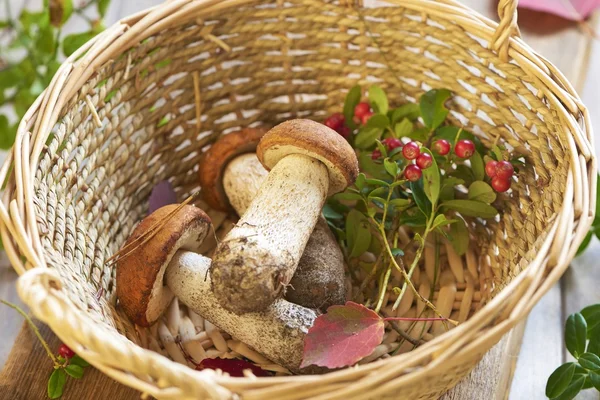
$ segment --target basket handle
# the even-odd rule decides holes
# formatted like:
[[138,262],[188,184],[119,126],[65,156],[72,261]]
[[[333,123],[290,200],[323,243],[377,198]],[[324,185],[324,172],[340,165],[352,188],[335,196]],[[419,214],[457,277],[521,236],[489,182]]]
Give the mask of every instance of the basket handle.
[[520,37],[520,31],[518,27],[518,11],[517,13],[518,0],[499,0],[498,7],[499,24],[494,34],[490,43],[490,47],[496,52],[503,61],[508,61],[508,56],[509,42],[511,37]]

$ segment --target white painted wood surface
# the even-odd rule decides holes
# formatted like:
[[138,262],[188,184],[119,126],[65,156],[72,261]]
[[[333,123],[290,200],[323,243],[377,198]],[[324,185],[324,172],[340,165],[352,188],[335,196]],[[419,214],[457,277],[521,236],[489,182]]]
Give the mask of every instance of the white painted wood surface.
[[[508,360],[513,360],[518,356],[510,350],[517,348],[521,336],[518,329],[506,337],[487,354],[473,373],[443,398],[457,400],[501,399],[520,400],[543,399],[546,380],[549,375],[566,357],[562,341],[564,320],[568,314],[579,310],[582,306],[600,301],[600,269],[596,261],[600,258],[600,244],[595,238],[588,252],[575,261],[559,285],[553,287],[534,309],[526,323],[522,344],[509,394],[509,382],[500,382],[494,379],[494,374],[500,374],[500,368],[510,367]],[[565,63],[558,65],[576,87],[582,87],[583,102],[590,108],[593,125],[600,128],[600,75],[595,71],[600,71],[600,41],[596,41],[593,45],[587,77],[583,65]],[[560,52],[545,53],[543,49],[548,49],[553,40],[564,40],[580,33],[572,29],[568,32],[550,34],[525,34],[527,42],[555,63],[555,59],[570,60],[569,54],[577,53],[577,48],[562,48]],[[4,364],[13,341],[21,326],[21,318],[2,306],[0,313],[0,365]],[[106,23],[110,25],[119,19],[145,8],[161,3],[161,0],[149,0],[125,1],[113,0],[107,12]],[[0,259],[0,298],[18,302],[14,287],[16,275],[6,263],[3,255]],[[463,0],[466,4],[489,16],[494,17],[496,2],[489,0]],[[600,395],[589,391],[587,395],[579,395],[580,400],[600,400]],[[14,12],[23,4],[23,0],[9,0]],[[69,26],[68,32],[79,30],[79,26]],[[29,4],[41,4],[41,0],[31,0]]]

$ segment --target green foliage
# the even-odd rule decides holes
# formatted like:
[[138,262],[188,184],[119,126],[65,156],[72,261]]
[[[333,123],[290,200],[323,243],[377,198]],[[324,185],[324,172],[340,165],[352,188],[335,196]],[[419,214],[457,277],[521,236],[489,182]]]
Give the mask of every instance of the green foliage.
[[[591,242],[593,235],[600,239],[600,201],[597,201],[596,204],[595,214],[595,218],[593,222],[590,230],[585,237],[580,246],[578,250],[576,255],[579,255],[583,253]],[[598,186],[598,177],[597,175],[596,190],[596,196],[599,200],[600,192],[600,186]]]
[[[13,109],[18,121],[10,122],[7,115],[0,115],[0,149],[9,149],[14,142],[19,120],[48,85],[58,69],[63,58],[72,54],[75,50],[104,29],[101,19],[106,13],[110,0],[88,0],[74,8],[73,0],[45,0],[42,11],[34,11],[24,8],[19,11],[17,19],[6,21],[0,21],[0,34],[10,39],[0,46],[0,106],[6,106]],[[86,32],[67,35],[61,38],[61,34],[64,24],[75,18],[86,20],[90,27]],[[97,6],[94,10],[91,6]]]
[[578,313],[571,314],[566,321],[565,330],[565,342],[567,349],[576,360],[559,366],[549,377],[546,387],[546,396],[551,399],[568,400],[575,398],[580,390],[594,388],[600,392],[600,303],[585,308]]

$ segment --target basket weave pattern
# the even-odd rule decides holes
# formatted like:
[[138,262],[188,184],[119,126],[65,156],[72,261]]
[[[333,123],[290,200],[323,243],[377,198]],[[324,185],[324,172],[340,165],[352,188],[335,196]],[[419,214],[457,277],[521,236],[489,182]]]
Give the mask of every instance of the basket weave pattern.
[[[563,273],[594,218],[596,168],[587,109],[559,71],[521,42],[516,24],[516,0],[499,1],[500,26],[452,0],[387,0],[386,7],[366,8],[356,2],[211,0],[174,0],[121,21],[83,46],[62,65],[51,84],[23,118],[12,155],[0,171],[0,180],[9,179],[0,209],[0,230],[9,258],[20,275],[19,294],[38,318],[49,324],[59,337],[92,364],[119,381],[160,398],[229,398],[236,392],[246,399],[353,398],[436,398],[456,384],[505,333],[529,312],[535,303]],[[429,88],[448,88],[456,94],[450,119],[467,127],[488,146],[499,142],[525,157],[527,165],[520,170],[511,196],[504,197],[504,213],[501,220],[483,225],[474,220],[469,224],[481,252],[475,286],[481,293],[481,301],[468,321],[412,352],[322,376],[234,379],[209,371],[197,372],[168,359],[155,329],[135,328],[115,304],[114,270],[105,262],[123,243],[137,222],[147,213],[147,197],[158,181],[169,178],[182,200],[197,190],[197,165],[203,151],[222,134],[243,126],[272,125],[295,116],[322,120],[328,112],[338,111],[350,86],[377,82],[389,95],[391,105],[415,100]],[[211,212],[216,226],[227,225],[224,214]]]

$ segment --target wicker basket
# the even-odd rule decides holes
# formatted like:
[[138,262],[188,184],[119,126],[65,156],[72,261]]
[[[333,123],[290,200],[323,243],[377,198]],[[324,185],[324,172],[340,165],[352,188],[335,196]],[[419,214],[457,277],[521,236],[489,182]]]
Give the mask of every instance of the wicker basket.
[[[39,97],[21,122],[13,152],[0,172],[0,181],[8,181],[0,209],[2,238],[9,258],[19,274],[18,292],[31,311],[80,355],[112,378],[161,399],[231,398],[260,399],[436,398],[453,386],[473,368],[484,353],[531,310],[535,303],[562,276],[594,217],[596,168],[588,112],[561,73],[521,41],[517,27],[516,0],[499,0],[500,25],[451,0],[390,0],[368,8],[359,3],[312,0],[174,0],[120,21],[79,49],[61,67],[47,90]],[[469,127],[487,146],[498,140],[527,158],[507,201],[502,219],[486,226],[473,226],[483,253],[474,281],[461,287],[463,307],[476,285],[482,296],[479,307],[467,303],[470,319],[412,352],[320,376],[289,376],[256,379],[227,377],[213,371],[195,371],[158,353],[169,354],[169,343],[153,329],[145,330],[133,326],[115,304],[114,272],[104,261],[118,250],[138,220],[147,213],[147,198],[155,182],[169,178],[182,199],[197,189],[197,164],[203,150],[222,133],[262,123],[270,125],[296,116],[322,120],[326,113],[339,110],[348,87],[377,81],[390,95],[392,104],[413,101],[428,88],[447,87],[457,95],[450,118]],[[221,224],[225,216],[213,212],[214,223]]]

